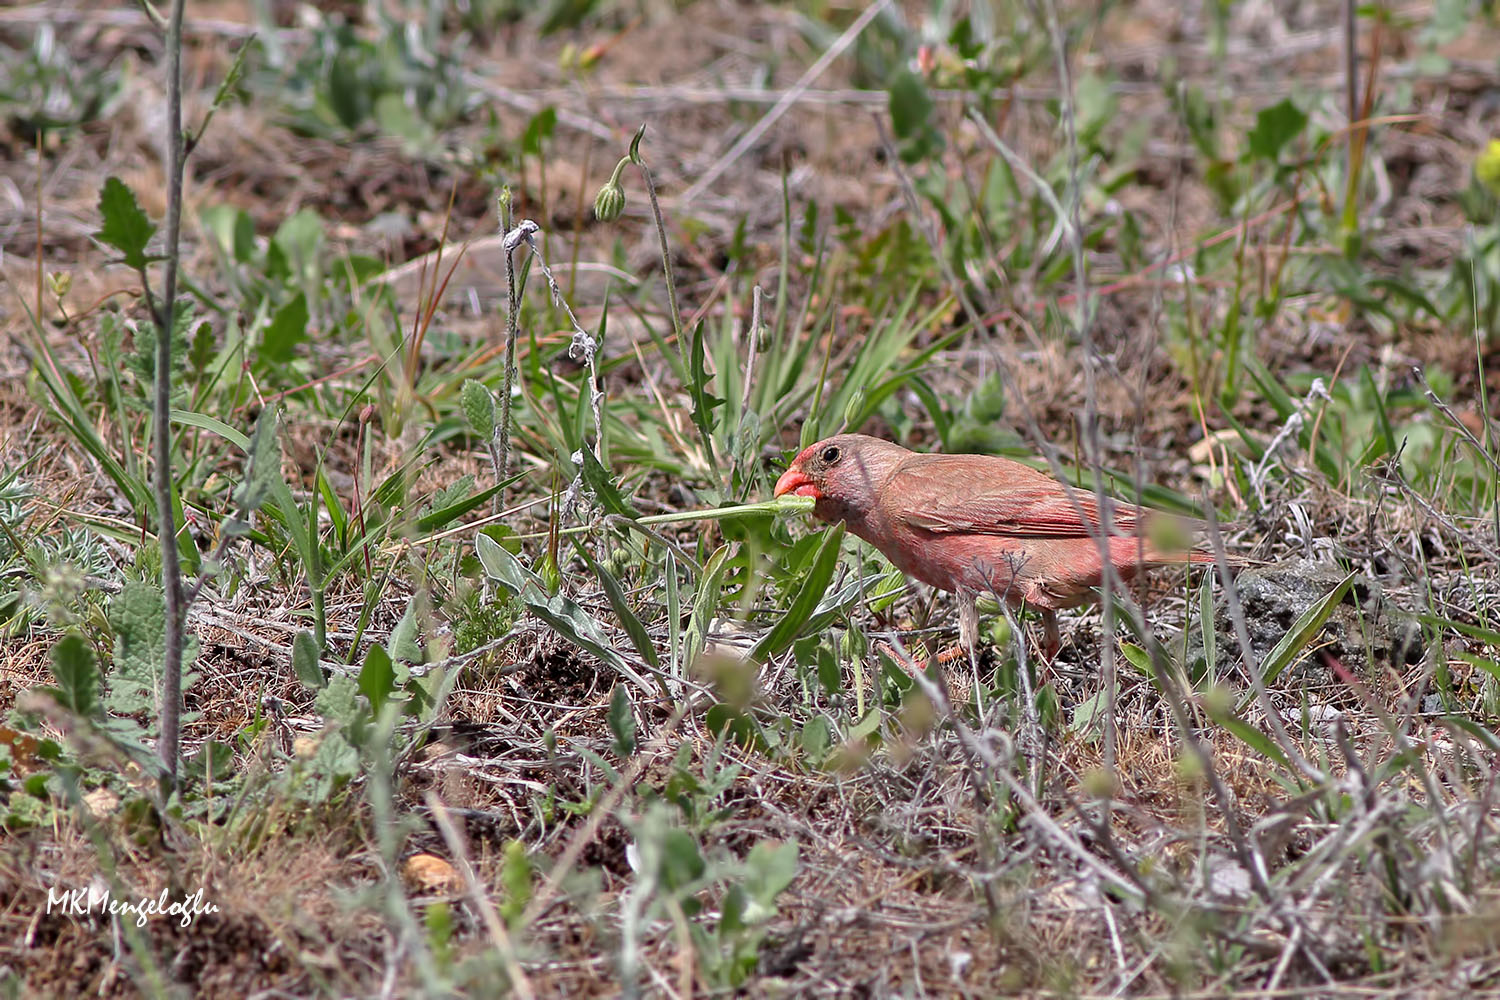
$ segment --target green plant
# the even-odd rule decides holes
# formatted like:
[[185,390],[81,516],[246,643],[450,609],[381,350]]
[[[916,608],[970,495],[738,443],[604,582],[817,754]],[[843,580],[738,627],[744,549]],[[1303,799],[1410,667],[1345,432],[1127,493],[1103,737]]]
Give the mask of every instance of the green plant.
[[[634,866],[637,879],[622,903],[624,930],[620,959],[622,982],[633,985],[638,974],[637,936],[642,923],[659,916],[669,918],[693,937],[701,969],[710,984],[719,988],[739,988],[753,972],[765,934],[763,925],[774,915],[777,897],[791,884],[798,871],[798,846],[794,843],[759,841],[742,861],[726,857],[719,851],[704,853],[691,833],[671,825],[663,808],[649,808],[635,825]],[[721,898],[717,920],[706,918],[701,896],[712,887]]]
[[109,115],[123,95],[124,75],[116,62],[80,65],[71,53],[69,44],[58,37],[56,26],[44,21],[38,26],[29,49],[20,52],[0,40],[0,59],[7,67],[5,78],[0,84],[0,113],[18,126],[22,138],[28,141],[47,132],[65,133]]
[[443,130],[466,115],[475,99],[464,82],[458,55],[441,41],[441,8],[430,4],[410,20],[385,10],[372,10],[370,32],[361,32],[336,14],[317,22],[311,43],[294,59],[272,57],[266,71],[273,79],[252,80],[252,87],[281,95],[293,128],[307,134],[331,137],[349,137],[378,132],[401,138],[412,152],[432,150]]

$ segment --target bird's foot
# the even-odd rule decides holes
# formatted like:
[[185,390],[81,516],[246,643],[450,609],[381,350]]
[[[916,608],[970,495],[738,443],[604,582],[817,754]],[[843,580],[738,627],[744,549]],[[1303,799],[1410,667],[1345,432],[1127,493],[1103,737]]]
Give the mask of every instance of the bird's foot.
[[944,650],[938,653],[936,657],[936,662],[941,665],[945,665],[968,656],[970,649],[960,643]]
[[[900,655],[889,643],[881,642],[877,646],[888,655],[891,659],[911,674],[913,666],[918,671],[925,671],[927,664],[926,655],[920,655],[915,651],[909,652],[904,656]],[[937,652],[931,661],[940,666],[946,666],[969,657],[970,652],[969,648],[960,643]],[[918,645],[917,650],[925,648]]]

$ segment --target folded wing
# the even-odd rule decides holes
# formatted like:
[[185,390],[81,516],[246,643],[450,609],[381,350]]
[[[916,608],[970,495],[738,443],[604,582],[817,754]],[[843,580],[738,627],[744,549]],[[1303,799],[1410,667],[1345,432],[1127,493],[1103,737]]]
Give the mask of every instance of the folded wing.
[[[1025,538],[1044,537],[1067,538],[1088,537],[1102,529],[1098,502],[1092,491],[1076,488],[1069,490],[1049,476],[1020,463],[995,456],[918,454],[906,459],[887,482],[883,491],[894,500],[899,516],[908,526],[935,533],[965,533]],[[1134,534],[1144,512],[1126,503],[1111,504],[1112,534]]]

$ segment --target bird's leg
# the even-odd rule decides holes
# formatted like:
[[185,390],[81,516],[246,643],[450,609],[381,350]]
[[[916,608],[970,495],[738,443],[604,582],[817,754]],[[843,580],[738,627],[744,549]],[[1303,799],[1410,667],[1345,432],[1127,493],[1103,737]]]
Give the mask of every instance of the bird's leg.
[[968,653],[971,663],[977,662],[978,618],[976,595],[958,592],[959,610],[960,644],[943,651],[937,655],[937,663],[946,665]]
[[960,640],[972,658],[975,654],[977,648],[978,630],[978,616],[976,595],[963,592],[959,592],[959,604]]
[[1055,611],[1048,609],[1038,609],[1042,617],[1044,632],[1043,657],[1045,663],[1050,665],[1055,659],[1060,649],[1061,642],[1060,633]]
[[980,718],[984,718],[985,712],[977,653],[978,625],[977,594],[960,592],[960,637],[962,645],[967,649],[972,679],[972,693],[975,707]]
[[937,663],[947,664],[967,654],[973,663],[977,657],[978,624],[977,599],[976,595],[958,592],[960,635],[960,644],[937,654]]
[[[920,642],[907,657],[899,656],[890,645],[882,641],[878,645],[897,663],[910,672],[913,664],[917,670],[925,670],[927,658],[932,655],[930,646],[924,641]],[[964,651],[962,645],[943,650],[935,654],[935,662],[940,665],[948,664],[962,655]],[[930,621],[935,610],[937,596],[935,592],[927,605],[926,614],[920,622],[923,627]],[[960,597],[960,618],[962,623],[965,604]],[[975,630],[977,635],[977,609],[974,613],[976,618]]]

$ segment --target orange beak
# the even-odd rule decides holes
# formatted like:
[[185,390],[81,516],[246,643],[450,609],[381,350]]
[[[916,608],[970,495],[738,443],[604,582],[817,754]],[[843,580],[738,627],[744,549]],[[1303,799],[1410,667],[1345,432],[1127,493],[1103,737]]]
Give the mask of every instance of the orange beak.
[[780,497],[787,494],[809,497],[820,499],[823,495],[816,485],[806,475],[801,468],[794,464],[781,475],[774,488],[774,497]]

